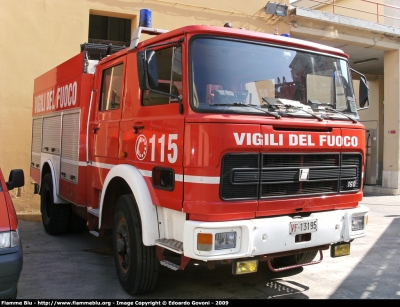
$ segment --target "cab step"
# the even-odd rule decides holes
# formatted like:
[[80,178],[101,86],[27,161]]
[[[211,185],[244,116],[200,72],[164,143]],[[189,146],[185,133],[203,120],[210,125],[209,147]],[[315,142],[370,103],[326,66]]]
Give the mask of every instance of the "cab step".
[[163,238],[165,239],[159,239],[155,241],[156,245],[160,246],[161,247],[172,251],[179,254],[183,254],[183,242],[173,239],[167,239]]
[[97,231],[92,230],[90,231],[89,232],[89,233],[96,237],[99,237],[99,232]]
[[[165,239],[160,239],[156,240],[156,253],[161,265],[166,267],[175,271],[178,270],[183,270],[191,259],[183,255],[183,242],[177,240],[171,239],[167,239],[163,238]],[[179,261],[180,259],[180,264],[174,263],[166,259],[164,252],[165,250],[169,250],[176,254],[180,258],[174,259]]]
[[175,271],[179,269],[179,265],[178,265],[167,260],[163,260],[159,262],[161,263],[160,264],[166,267]]
[[88,213],[97,217],[99,217],[99,209],[97,208],[91,208],[87,210]]

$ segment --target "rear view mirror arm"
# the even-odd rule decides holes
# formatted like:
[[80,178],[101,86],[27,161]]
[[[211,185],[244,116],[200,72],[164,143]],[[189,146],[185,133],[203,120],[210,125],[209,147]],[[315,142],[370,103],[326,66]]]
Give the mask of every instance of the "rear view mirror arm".
[[356,74],[360,76],[359,95],[359,104],[360,108],[357,108],[357,110],[361,110],[368,109],[370,104],[369,97],[369,90],[367,82],[367,78],[361,73],[352,68],[350,68],[351,71]]

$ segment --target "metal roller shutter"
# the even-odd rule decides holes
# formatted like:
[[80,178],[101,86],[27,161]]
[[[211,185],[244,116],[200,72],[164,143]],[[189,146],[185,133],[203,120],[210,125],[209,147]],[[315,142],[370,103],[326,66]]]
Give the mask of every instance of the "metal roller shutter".
[[42,118],[37,118],[39,119],[34,119],[32,125],[32,138],[31,159],[31,167],[38,169],[40,168],[41,149],[42,133]]
[[67,114],[63,116],[63,126],[61,144],[62,148],[61,155],[61,178],[78,184],[79,151],[79,123],[80,113],[78,112],[74,113]]
[[61,119],[61,114],[56,116],[43,118],[43,135],[42,152],[47,153],[56,154],[60,154],[60,141]]

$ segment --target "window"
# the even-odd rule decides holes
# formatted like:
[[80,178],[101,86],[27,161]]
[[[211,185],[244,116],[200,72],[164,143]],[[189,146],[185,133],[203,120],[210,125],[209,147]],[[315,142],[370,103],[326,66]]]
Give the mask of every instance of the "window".
[[108,44],[110,43],[118,45],[125,45],[129,44],[131,37],[131,20],[129,19],[97,15],[89,14],[89,36],[88,41],[92,43],[104,43]]
[[[342,119],[349,115],[358,118],[347,60],[341,58],[315,53],[269,45],[258,44],[237,40],[230,40],[223,38],[201,36],[192,40],[190,47],[190,66],[192,87],[191,100],[193,109],[198,112],[257,114],[263,116],[270,113],[286,116],[310,117],[317,114],[323,117]],[[330,107],[340,112],[329,111]]]
[[100,111],[113,110],[120,108],[120,103],[122,87],[123,65],[124,64],[121,64],[108,68],[103,71],[102,78],[101,92]]
[[[181,46],[177,46],[156,51],[156,55],[158,74],[158,87],[153,89],[157,91],[178,96],[182,94],[182,74],[181,51]],[[147,106],[151,105],[168,104],[168,103],[178,101],[176,98],[163,94],[147,90],[143,94],[143,105]]]

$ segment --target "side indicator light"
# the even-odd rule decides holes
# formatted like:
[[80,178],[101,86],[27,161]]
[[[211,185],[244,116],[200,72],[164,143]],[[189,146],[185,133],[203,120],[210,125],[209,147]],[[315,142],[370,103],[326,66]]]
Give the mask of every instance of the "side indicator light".
[[122,158],[126,158],[128,154],[126,153],[128,152],[122,151],[119,153],[119,157]]

